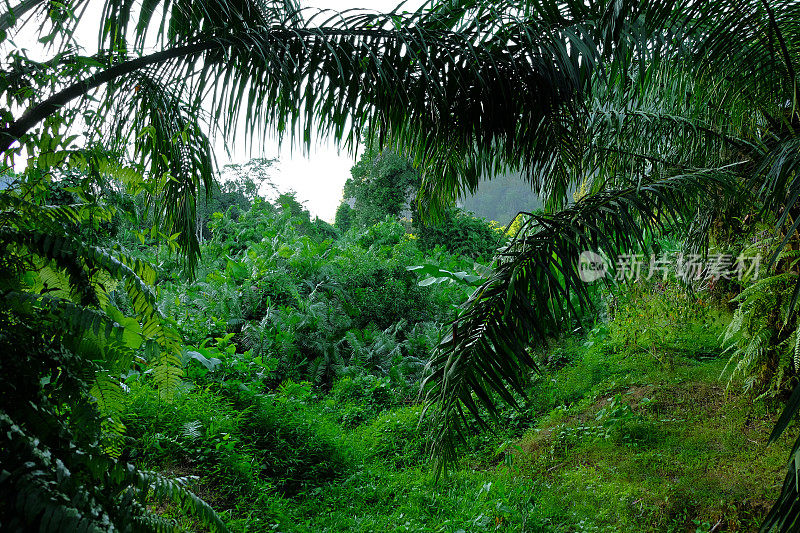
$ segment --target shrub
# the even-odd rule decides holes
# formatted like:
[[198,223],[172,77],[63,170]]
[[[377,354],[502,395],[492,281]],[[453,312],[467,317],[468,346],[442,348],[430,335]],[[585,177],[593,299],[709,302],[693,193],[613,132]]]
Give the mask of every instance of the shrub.
[[157,391],[149,386],[133,382],[130,386],[129,402],[123,420],[128,429],[129,445],[127,452],[130,456],[145,459],[150,467],[173,465],[189,469],[201,477],[201,483],[214,485],[218,498],[249,494],[254,489],[257,472],[253,460],[244,454],[243,444],[238,434],[238,420],[235,412],[221,399],[202,389],[197,389],[181,394],[172,402],[167,404],[159,400]]
[[296,304],[299,298],[299,293],[290,274],[282,269],[274,269],[266,272],[255,281],[255,287],[257,288],[258,300],[253,307],[248,319],[258,319],[264,316],[269,306],[283,306]]
[[348,304],[354,314],[354,327],[360,329],[370,326],[383,330],[402,320],[412,323],[428,320],[432,312],[429,292],[418,286],[415,274],[406,269],[407,264],[396,258],[377,258],[371,253],[364,250],[353,250],[350,256],[340,256],[335,259],[337,270],[334,274],[339,287],[349,299]]
[[646,351],[661,359],[665,354],[668,359],[661,362],[671,363],[673,353],[695,357],[719,354],[721,329],[717,323],[717,313],[709,306],[708,297],[698,293],[691,293],[674,281],[662,281],[640,281],[628,284],[615,294],[609,305],[610,325],[610,342],[616,348],[627,352]]
[[353,403],[364,406],[377,412],[397,404],[399,399],[391,386],[389,379],[381,378],[368,374],[360,374],[353,377],[344,377],[337,382],[331,392],[332,398],[339,403]]
[[453,254],[466,256],[475,259],[482,258],[487,259],[493,257],[501,244],[503,237],[484,220],[473,216],[457,209],[448,209],[442,216],[441,220],[434,224],[417,224],[418,240],[419,246],[426,251],[441,246]]
[[370,417],[370,410],[360,405],[349,405],[341,411],[338,421],[344,428],[354,428],[366,422]]
[[364,248],[372,248],[391,247],[395,246],[401,242],[405,234],[405,227],[399,222],[387,217],[387,219],[370,226],[358,237],[358,244]]
[[243,417],[241,428],[242,438],[246,440],[260,462],[260,477],[271,481],[281,493],[291,497],[311,488],[340,478],[352,470],[352,457],[349,450],[338,441],[332,428],[316,420],[314,414],[300,401],[291,398],[251,396],[250,401],[251,406]]
[[422,464],[427,460],[428,456],[426,452],[427,438],[430,422],[428,416],[421,421],[422,408],[418,406],[410,406],[388,411],[381,415],[364,430],[364,440],[369,449],[368,453],[371,457],[388,461],[398,468]]
[[[775,262],[764,277],[746,280],[750,283],[733,301],[738,307],[724,335],[724,343],[731,354],[726,370],[730,370],[730,382],[739,377],[744,378],[745,389],[750,389],[761,397],[774,397],[787,392],[796,385],[800,363],[800,319],[794,301],[797,297],[797,269],[800,262],[800,252],[788,249],[778,254]],[[768,257],[773,255],[777,239],[771,238],[757,243],[748,251],[753,254],[760,253]]]

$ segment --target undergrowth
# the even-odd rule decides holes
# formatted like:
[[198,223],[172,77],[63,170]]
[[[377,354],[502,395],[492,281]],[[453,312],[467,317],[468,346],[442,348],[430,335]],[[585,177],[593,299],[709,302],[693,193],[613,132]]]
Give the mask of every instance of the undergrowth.
[[[668,293],[672,290],[634,288],[627,300],[618,299],[611,319],[584,334],[571,335],[554,343],[541,353],[542,371],[533,378],[523,410],[504,412],[489,431],[474,430],[463,444],[463,459],[449,476],[438,482],[429,464],[421,406],[392,386],[391,380],[361,371],[339,377],[328,392],[308,382],[286,381],[276,388],[264,388],[262,381],[214,380],[214,372],[204,373],[170,405],[159,404],[156,392],[145,382],[131,378],[127,415],[129,453],[153,468],[199,476],[197,492],[216,505],[234,531],[750,531],[757,527],[775,497],[785,464],[784,444],[765,446],[776,415],[771,403],[754,402],[738,380],[729,385],[722,374],[727,360],[720,347],[720,333],[729,317],[698,300]],[[682,326],[649,333],[654,317],[665,310],[678,316]]]

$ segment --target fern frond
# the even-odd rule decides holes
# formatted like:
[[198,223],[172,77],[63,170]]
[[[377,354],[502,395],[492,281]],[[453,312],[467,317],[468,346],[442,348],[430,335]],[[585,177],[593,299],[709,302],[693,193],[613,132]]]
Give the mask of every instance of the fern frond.
[[155,472],[145,471],[134,471],[133,467],[129,467],[129,472],[136,475],[137,479],[136,488],[145,494],[149,492],[156,498],[166,498],[178,505],[183,511],[196,517],[213,531],[224,532],[229,531],[219,516],[208,504],[185,487],[185,480],[175,480],[167,478]]
[[69,279],[69,288],[75,295],[81,305],[99,305],[99,299],[89,275],[82,262],[80,252],[84,245],[75,239],[56,233],[49,233],[38,230],[20,230],[10,227],[0,226],[0,242],[5,244],[12,243],[23,246],[32,253],[54,262],[57,267],[65,272]]
[[182,364],[182,354],[180,344],[174,345],[170,342],[165,346],[157,339],[149,339],[145,344],[145,351],[146,357],[153,371],[152,376],[155,385],[158,389],[161,397],[171,401],[181,382],[181,379],[184,374]]
[[0,196],[0,218],[6,226],[15,225],[22,227],[55,228],[61,229],[65,226],[75,225],[85,220],[85,212],[80,211],[81,205],[68,205],[42,206],[10,193],[5,193]]
[[3,448],[0,455],[16,459],[13,463],[4,462],[4,467],[9,469],[9,476],[0,481],[0,494],[4,495],[5,505],[14,510],[4,525],[26,531],[32,525],[38,525],[38,530],[51,532],[68,531],[92,532],[113,531],[113,526],[109,516],[105,514],[91,491],[83,491],[71,482],[75,477],[65,463],[43,446],[40,440],[30,435],[5,412],[0,409],[0,426],[3,436]]
[[0,305],[24,315],[35,315],[43,312],[49,313],[59,320],[66,327],[67,331],[80,334],[85,331],[90,331],[97,335],[101,335],[124,342],[124,328],[101,312],[80,306],[66,300],[49,296],[18,292],[8,292],[1,295]]
[[141,324],[141,335],[146,339],[153,339],[161,349],[157,352],[151,350],[154,373],[157,382],[167,396],[176,388],[182,375],[180,352],[180,338],[176,332],[166,326],[156,304],[155,295],[147,282],[155,279],[155,272],[150,266],[139,260],[133,259],[121,253],[86,244],[74,238],[50,234],[35,230],[25,231],[0,226],[0,239],[22,245],[34,253],[51,260],[69,276],[70,287],[80,295],[79,301],[83,305],[99,304],[108,300],[107,290],[95,281],[98,271],[105,271],[112,277],[123,281],[131,309]]

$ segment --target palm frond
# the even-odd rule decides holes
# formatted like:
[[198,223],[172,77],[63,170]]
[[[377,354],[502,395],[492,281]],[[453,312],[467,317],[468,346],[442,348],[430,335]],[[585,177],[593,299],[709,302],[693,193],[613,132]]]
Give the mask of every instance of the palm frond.
[[720,187],[726,183],[725,176],[710,172],[677,176],[615,191],[608,191],[589,196],[555,215],[531,216],[514,241],[498,255],[494,273],[470,298],[442,341],[429,365],[430,374],[425,381],[427,407],[437,410],[437,423],[433,449],[442,466],[456,458],[454,439],[467,412],[482,422],[481,407],[495,413],[495,398],[516,406],[514,392],[524,396],[528,372],[536,368],[536,363],[528,349],[532,343],[545,341],[582,317],[581,311],[591,308],[589,285],[582,280],[578,268],[580,254],[585,251],[604,252],[610,265],[616,265],[621,254],[642,252],[646,247],[645,233],[657,231],[681,222],[681,215],[691,210],[696,192],[705,190],[711,182]]
[[217,513],[204,501],[185,487],[189,479],[185,478],[169,479],[155,472],[145,471],[137,471],[134,467],[128,466],[128,475],[137,477],[136,488],[145,496],[152,492],[153,497],[170,499],[184,511],[195,516],[204,524],[210,527],[212,531],[226,532],[228,529]]
[[203,190],[209,195],[214,185],[215,166],[208,137],[203,131],[208,129],[201,119],[205,116],[200,108],[184,101],[179,90],[182,80],[171,81],[148,70],[142,70],[120,80],[115,80],[108,89],[111,93],[107,102],[109,114],[120,118],[107,129],[121,150],[126,146],[135,146],[134,157],[141,166],[148,169],[144,187],[148,193],[151,208],[164,233],[177,236],[177,243],[187,261],[187,271],[192,275],[200,253],[196,227],[196,204]]

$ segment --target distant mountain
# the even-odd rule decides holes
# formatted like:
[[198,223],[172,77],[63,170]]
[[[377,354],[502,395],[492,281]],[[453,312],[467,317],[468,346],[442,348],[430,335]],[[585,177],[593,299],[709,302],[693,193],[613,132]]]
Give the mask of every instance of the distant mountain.
[[468,197],[459,203],[459,207],[472,212],[477,216],[496,221],[502,225],[508,225],[520,211],[534,211],[542,208],[543,203],[537,194],[531,188],[530,184],[514,173],[507,173],[488,180],[482,181],[476,194]]

